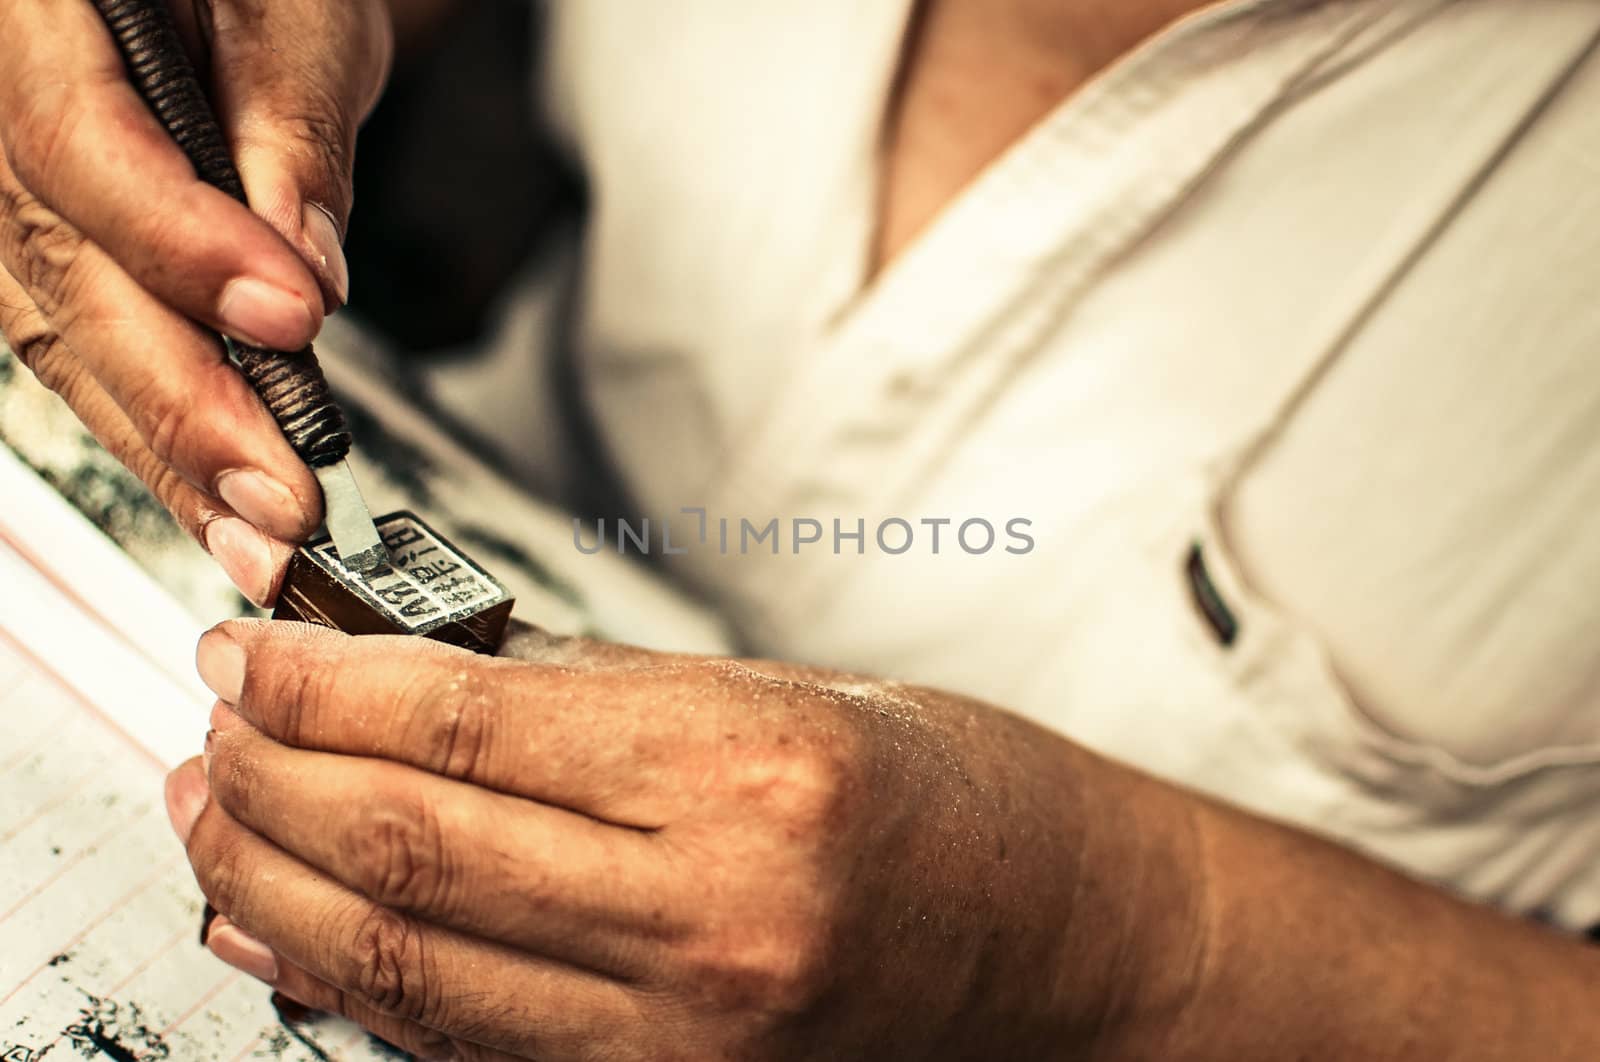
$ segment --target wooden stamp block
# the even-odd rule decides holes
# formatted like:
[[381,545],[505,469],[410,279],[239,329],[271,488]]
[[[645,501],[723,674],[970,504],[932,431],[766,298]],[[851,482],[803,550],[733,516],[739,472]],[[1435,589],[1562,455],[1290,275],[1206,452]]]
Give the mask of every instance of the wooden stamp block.
[[390,558],[390,564],[364,576],[345,569],[328,535],[319,536],[298,550],[291,562],[272,618],[316,623],[352,634],[398,634],[423,636],[492,656],[501,645],[514,601],[504,586],[414,514],[401,510],[378,519],[376,525]]

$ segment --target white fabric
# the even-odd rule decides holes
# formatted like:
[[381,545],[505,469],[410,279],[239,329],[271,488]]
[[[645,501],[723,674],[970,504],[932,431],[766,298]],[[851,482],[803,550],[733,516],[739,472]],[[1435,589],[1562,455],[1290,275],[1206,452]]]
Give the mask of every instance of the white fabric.
[[[703,505],[712,519],[867,521],[867,554],[821,548],[735,556],[704,545],[666,559],[681,577],[730,611],[754,650],[966,691],[1022,713],[1111,755],[1261,812],[1315,829],[1480,898],[1575,925],[1600,921],[1600,166],[1600,3],[1595,0],[1267,0],[1221,4],[1178,24],[1079,91],[994,164],[873,285],[859,291],[873,220],[876,148],[908,3],[588,0],[554,6],[550,105],[589,173],[594,193],[576,334],[579,380],[600,434],[639,511],[656,518]],[[885,556],[869,536],[888,517],[1030,518],[1033,551],[970,556],[953,547]],[[1222,646],[1191,600],[1183,562],[1195,541],[1240,627],[1232,648]],[[692,514],[673,525],[679,544],[697,535]]]

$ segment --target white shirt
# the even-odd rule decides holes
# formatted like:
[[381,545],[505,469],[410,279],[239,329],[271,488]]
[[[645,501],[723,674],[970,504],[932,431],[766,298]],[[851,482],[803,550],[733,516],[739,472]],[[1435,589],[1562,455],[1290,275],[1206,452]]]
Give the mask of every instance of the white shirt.
[[[551,106],[589,174],[593,196],[574,338],[578,379],[597,433],[639,512],[654,520],[704,507],[674,523],[670,569],[729,612],[755,651],[964,691],[1026,715],[1099,751],[1267,815],[1308,827],[1488,902],[1578,925],[1600,922],[1600,8],[1597,0],[1261,0],[1220,4],[1173,27],[1078,91],[992,165],[865,291],[878,142],[908,3],[589,0],[553,6]],[[1207,579],[1238,627],[1229,646],[1205,617],[1185,565],[1197,543]],[[996,547],[970,556],[950,536],[974,517],[998,529]],[[773,519],[784,540],[739,554],[739,521]],[[873,534],[888,517],[907,520],[917,545],[890,556]],[[1022,518],[1033,548],[1007,554],[1006,521]],[[867,533],[833,551],[833,521]],[[931,518],[952,518],[934,556]],[[733,521],[732,549],[718,548],[719,520]]]

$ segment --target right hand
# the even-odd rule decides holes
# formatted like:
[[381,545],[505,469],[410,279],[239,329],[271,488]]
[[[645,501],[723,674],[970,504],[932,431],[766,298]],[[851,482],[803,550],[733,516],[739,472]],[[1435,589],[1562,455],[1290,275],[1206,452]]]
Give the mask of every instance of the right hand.
[[202,326],[257,345],[295,351],[308,343],[348,292],[341,238],[351,205],[351,170],[356,129],[378,98],[392,58],[392,29],[385,0],[169,0],[199,70],[236,160],[252,210],[201,182],[128,80],[118,51],[89,0],[0,0],[0,41],[6,42],[7,66],[0,92],[0,332],[42,382],[62,397],[106,448],[134,471],[253,601],[264,604],[273,598],[292,549],[322,518],[320,488],[217,342]]

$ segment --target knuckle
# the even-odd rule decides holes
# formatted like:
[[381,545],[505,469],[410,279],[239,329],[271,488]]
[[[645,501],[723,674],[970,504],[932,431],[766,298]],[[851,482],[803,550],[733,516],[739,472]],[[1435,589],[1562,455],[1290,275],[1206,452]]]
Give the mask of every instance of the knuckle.
[[356,888],[379,904],[413,910],[433,910],[443,898],[446,872],[443,836],[436,810],[428,799],[396,787],[377,799],[368,800],[361,809],[348,846],[355,866]]
[[10,212],[3,249],[8,270],[33,299],[46,317],[55,317],[76,302],[76,297],[92,277],[92,271],[87,268],[84,255],[85,241],[65,220],[36,199],[23,196]]
[[742,806],[758,808],[791,832],[808,835],[831,828],[847,815],[858,786],[854,759],[834,742],[799,744],[794,741],[775,745],[754,753],[747,749],[734,769],[736,794]]
[[721,1006],[750,1015],[789,1016],[802,1014],[814,1007],[828,991],[833,965],[822,938],[800,922],[754,927],[749,925],[714,936],[692,961],[692,973]]
[[290,654],[259,652],[253,654],[246,669],[244,698],[272,735],[284,743],[295,747],[308,748],[316,734],[323,706],[337,703],[341,692],[349,683],[354,664],[318,652],[310,646],[297,646],[297,652]]
[[173,468],[142,447],[132,452],[118,451],[118,456],[146,485],[163,507],[168,510],[192,538],[200,539],[204,520],[198,505],[198,498],[189,485]]
[[345,107],[329,91],[312,88],[308,81],[297,81],[283,87],[268,119],[249,126],[241,139],[241,146],[284,154],[301,175],[315,175],[318,184],[327,183],[346,188],[351,180],[355,125]]
[[327,164],[330,169],[343,176],[347,164],[350,122],[336,102],[330,98],[323,98],[315,106],[300,108],[281,119],[282,126],[297,143],[313,154],[315,161]]
[[198,537],[200,523],[186,481],[142,444],[134,434],[106,421],[103,413],[96,413],[97,383],[59,335],[31,305],[8,305],[0,302],[0,334],[22,365],[32,372],[41,385],[56,393],[80,416],[96,437],[146,484],[157,499],[177,517],[191,535]]
[[404,916],[382,907],[373,907],[358,923],[354,933],[352,955],[355,962],[352,983],[360,996],[378,1010],[405,1020],[436,1026],[439,1007],[427,974],[421,937],[415,924]]
[[25,335],[12,339],[12,346],[20,361],[31,370],[40,384],[63,398],[70,406],[74,405],[73,396],[81,389],[83,378],[82,365],[68,355],[67,348],[57,335],[47,330],[43,334]]
[[63,348],[58,334],[36,313],[30,312],[31,307],[6,307],[0,307],[0,327],[10,348],[24,366],[30,369],[46,387],[57,391],[56,382],[60,370],[56,366]]
[[167,389],[166,374],[149,372],[129,381],[123,400],[126,408],[135,421],[150,450],[163,462],[171,462],[193,423],[192,416],[196,406],[186,402],[174,401]]
[[495,693],[478,666],[470,666],[443,671],[428,670],[408,683],[401,692],[398,717],[414,729],[415,746],[428,750],[429,766],[438,773],[454,778],[469,778],[479,773],[487,758],[493,725]]
[[202,816],[191,838],[190,859],[198,882],[204,895],[217,910],[230,914],[237,913],[248,900],[247,891],[251,877],[246,849],[234,831],[206,831],[201,828],[207,816]]

